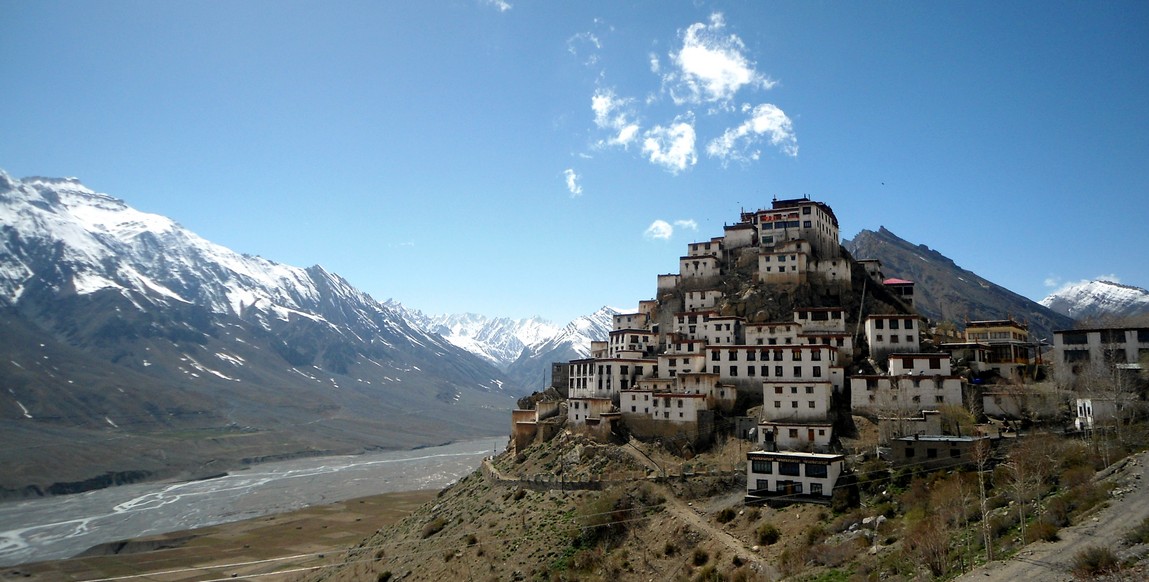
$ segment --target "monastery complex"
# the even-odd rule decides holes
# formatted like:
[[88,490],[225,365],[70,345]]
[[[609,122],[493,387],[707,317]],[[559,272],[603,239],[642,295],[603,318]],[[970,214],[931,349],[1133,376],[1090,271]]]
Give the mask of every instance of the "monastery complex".
[[941,409],[967,406],[967,377],[954,373],[955,360],[970,369],[1007,379],[1022,376],[1038,354],[1024,323],[1011,320],[968,323],[965,336],[940,337],[913,309],[914,282],[884,276],[879,261],[852,258],[841,246],[838,220],[828,204],[804,198],[774,201],[768,209],[742,213],[736,223],[724,227],[723,236],[689,244],[676,273],[658,275],[656,298],[640,302],[637,312],[616,315],[607,341],[593,342],[590,357],[553,365],[552,386],[564,400],[536,403],[533,409],[514,411],[513,441],[519,450],[563,427],[602,440],[634,438],[658,442],[676,450],[701,450],[722,435],[753,441],[747,457],[747,499],[784,497],[826,502],[845,467],[841,433],[853,430],[852,414],[880,420],[883,442],[897,448],[896,456],[964,462],[977,435],[944,435],[939,416]]

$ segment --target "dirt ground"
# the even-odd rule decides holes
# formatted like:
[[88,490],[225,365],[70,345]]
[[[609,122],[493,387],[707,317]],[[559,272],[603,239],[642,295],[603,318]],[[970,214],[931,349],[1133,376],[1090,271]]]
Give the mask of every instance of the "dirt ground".
[[380,528],[404,518],[437,495],[437,490],[385,494],[312,507],[289,513],[105,545],[90,550],[87,556],[63,560],[20,565],[0,569],[0,581],[52,582],[110,580],[141,580],[169,582],[188,582],[234,578],[273,582],[292,577],[299,573],[323,568]]

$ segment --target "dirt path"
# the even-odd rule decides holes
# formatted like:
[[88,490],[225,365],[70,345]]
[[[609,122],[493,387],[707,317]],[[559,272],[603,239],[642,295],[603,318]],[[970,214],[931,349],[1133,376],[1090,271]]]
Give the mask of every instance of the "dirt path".
[[674,496],[673,492],[666,490],[662,492],[666,500],[665,508],[667,512],[688,524],[692,527],[724,545],[730,552],[739,557],[745,562],[753,565],[754,570],[771,580],[776,580],[781,577],[775,568],[770,564],[762,560],[760,556],[745,545],[743,541],[711,523],[700,511]]
[[1038,542],[1028,545],[1008,561],[994,561],[959,578],[964,581],[1007,582],[1018,580],[1037,580],[1061,582],[1075,580],[1070,571],[1074,556],[1085,547],[1093,545],[1117,549],[1125,533],[1149,517],[1149,490],[1146,485],[1149,480],[1149,452],[1145,452],[1124,461],[1125,466],[1118,468],[1109,479],[1115,483],[1116,491],[1124,492],[1110,500],[1110,505],[1082,523],[1060,530],[1058,542]]

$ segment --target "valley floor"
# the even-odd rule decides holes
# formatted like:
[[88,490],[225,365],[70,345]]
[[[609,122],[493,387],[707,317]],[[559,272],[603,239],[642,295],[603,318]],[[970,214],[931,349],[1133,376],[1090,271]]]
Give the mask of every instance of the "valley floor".
[[104,545],[91,550],[89,556],[8,567],[0,570],[0,582],[19,580],[29,582],[73,582],[103,580],[196,581],[227,579],[234,575],[248,579],[273,582],[290,578],[301,571],[321,570],[378,529],[405,517],[436,496],[436,490],[384,494],[307,508],[293,512],[198,529]]

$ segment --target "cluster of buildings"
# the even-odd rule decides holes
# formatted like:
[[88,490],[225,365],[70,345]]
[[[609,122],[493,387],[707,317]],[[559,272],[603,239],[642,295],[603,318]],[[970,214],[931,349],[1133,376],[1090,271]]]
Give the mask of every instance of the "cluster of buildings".
[[[602,437],[622,433],[680,448],[705,446],[719,431],[755,440],[758,449],[747,454],[747,498],[793,497],[828,500],[845,466],[837,432],[854,412],[894,421],[886,437],[896,459],[933,465],[962,462],[979,436],[966,435],[942,436],[937,410],[965,406],[965,378],[953,371],[954,360],[977,373],[993,373],[1003,378],[1024,378],[1040,354],[1023,323],[1012,320],[968,323],[964,335],[937,338],[913,310],[914,284],[908,281],[883,277],[878,261],[856,261],[841,251],[838,220],[829,205],[804,198],[773,201],[771,208],[742,213],[739,222],[724,227],[724,236],[689,244],[676,273],[658,276],[657,298],[640,302],[637,312],[616,315],[607,341],[593,342],[590,357],[552,366],[552,384],[565,398],[566,427]],[[514,437],[517,446],[531,442],[561,410],[554,406],[515,412]],[[922,341],[929,334],[934,351],[922,351]]]

